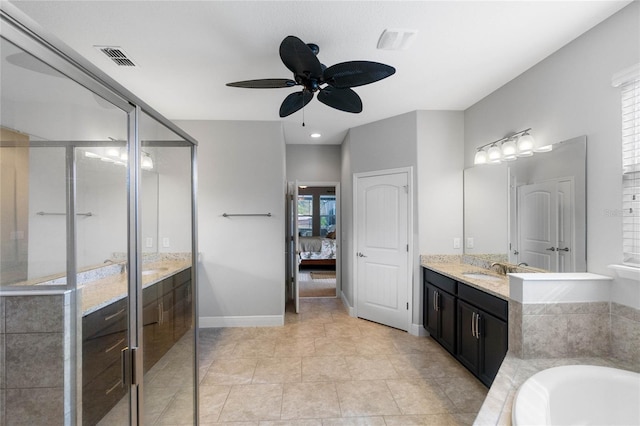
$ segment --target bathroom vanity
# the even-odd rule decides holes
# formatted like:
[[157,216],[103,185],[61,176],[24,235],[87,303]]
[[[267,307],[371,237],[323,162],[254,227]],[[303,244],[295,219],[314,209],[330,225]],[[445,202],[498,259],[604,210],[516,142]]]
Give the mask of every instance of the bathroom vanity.
[[489,387],[493,381],[508,350],[508,304],[507,299],[500,297],[504,287],[508,291],[507,279],[467,265],[447,268],[442,264],[441,268],[423,266],[423,325],[432,337],[448,351],[484,384]]
[[[128,297],[122,292],[117,300],[106,299],[100,302],[98,298],[88,300],[93,303],[98,303],[97,307],[83,302],[86,314],[82,317],[82,345],[83,349],[82,376],[83,425],[95,424],[125,396],[127,388],[123,385],[122,376],[121,352],[127,345],[127,311]],[[163,267],[152,271],[157,276],[145,281],[143,291],[143,360],[145,373],[166,354],[169,349],[192,327],[192,311],[193,307],[191,273],[191,267]],[[98,283],[88,284],[102,290],[103,298],[108,298],[116,291],[113,287],[122,288],[122,283],[109,277],[110,284]],[[126,280],[124,273],[120,280]]]

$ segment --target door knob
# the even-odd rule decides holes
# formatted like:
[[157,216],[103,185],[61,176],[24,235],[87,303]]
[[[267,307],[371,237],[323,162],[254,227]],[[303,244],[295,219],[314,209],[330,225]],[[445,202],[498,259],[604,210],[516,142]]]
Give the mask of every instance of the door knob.
[[563,248],[557,248],[557,251],[562,251],[569,252],[569,248],[567,247]]
[[367,257],[367,256],[360,252],[358,252],[357,255],[359,257]]
[[551,248],[547,248],[544,250],[551,251],[556,251],[556,248],[554,247],[549,247]]

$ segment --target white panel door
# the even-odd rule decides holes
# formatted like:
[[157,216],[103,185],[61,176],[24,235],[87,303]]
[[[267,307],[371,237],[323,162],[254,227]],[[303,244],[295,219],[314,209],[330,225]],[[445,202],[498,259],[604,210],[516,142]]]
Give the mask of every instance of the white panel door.
[[518,222],[520,245],[520,260],[530,266],[551,271],[557,271],[556,243],[557,239],[557,214],[556,183],[551,181],[526,185],[519,187]]
[[407,331],[409,326],[408,309],[408,260],[408,217],[409,213],[408,172],[400,173],[361,177],[357,177],[357,244],[357,291],[356,300],[358,317],[370,320]]
[[555,272],[571,272],[575,270],[575,256],[573,251],[575,231],[573,189],[573,182],[571,178],[566,178],[525,185],[518,188],[518,227],[520,254],[519,261],[524,262],[531,266]]

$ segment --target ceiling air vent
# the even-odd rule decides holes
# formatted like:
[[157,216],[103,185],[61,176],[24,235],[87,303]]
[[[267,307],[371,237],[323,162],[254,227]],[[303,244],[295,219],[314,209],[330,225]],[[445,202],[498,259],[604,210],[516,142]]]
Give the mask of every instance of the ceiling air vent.
[[124,67],[135,67],[136,65],[127,55],[120,47],[115,46],[94,46],[112,60],[116,65]]
[[410,29],[385,29],[378,40],[377,48],[384,50],[408,50],[415,38],[418,31]]

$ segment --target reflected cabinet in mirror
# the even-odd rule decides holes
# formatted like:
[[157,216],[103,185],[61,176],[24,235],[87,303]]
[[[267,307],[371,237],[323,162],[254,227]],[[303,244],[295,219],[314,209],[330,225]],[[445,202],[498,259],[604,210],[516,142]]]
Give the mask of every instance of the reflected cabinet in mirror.
[[464,170],[464,228],[465,254],[472,255],[524,265],[553,272],[586,272],[586,135],[553,144],[553,150],[501,164],[476,166]]

